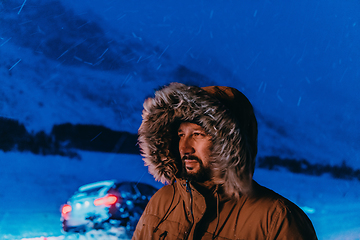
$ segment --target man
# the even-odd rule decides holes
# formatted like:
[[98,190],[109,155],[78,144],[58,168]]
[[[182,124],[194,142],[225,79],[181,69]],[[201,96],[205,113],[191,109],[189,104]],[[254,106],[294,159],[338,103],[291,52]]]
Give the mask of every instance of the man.
[[202,88],[174,83],[156,92],[154,98],[147,99],[144,104],[143,121],[139,129],[139,144],[143,154],[145,164],[155,179],[168,184],[160,189],[150,200],[141,218],[133,235],[133,239],[245,239],[250,240],[273,239],[299,239],[308,240],[317,239],[314,228],[305,213],[293,203],[272,191],[259,185],[252,179],[257,151],[257,124],[252,105],[244,95],[236,89],[227,87],[206,87]]

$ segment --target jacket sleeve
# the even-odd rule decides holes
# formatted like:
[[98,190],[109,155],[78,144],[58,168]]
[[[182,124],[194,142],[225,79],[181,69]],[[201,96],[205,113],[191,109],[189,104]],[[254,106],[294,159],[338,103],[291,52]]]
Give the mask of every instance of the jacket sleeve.
[[155,193],[148,203],[137,225],[132,237],[132,240],[155,239],[161,239],[166,236],[169,238],[171,234],[175,234],[173,233],[177,231],[169,231],[175,228],[170,228],[165,222],[159,226],[159,223],[161,223],[161,220],[165,215],[166,210],[170,208],[171,200],[173,193],[172,186],[167,185],[169,186],[165,186]]
[[285,206],[280,206],[276,211],[276,215],[271,226],[267,240],[317,240],[316,232],[310,220],[307,216],[299,207],[289,201]]
[[157,208],[158,204],[158,199],[157,197],[161,194],[157,193],[150,200],[145,209],[139,221],[133,234],[132,239],[133,240],[151,239],[153,236],[153,231],[156,225],[159,221],[159,218],[155,215],[158,215],[157,212],[154,212],[154,209],[159,209]]
[[147,235],[150,233],[146,233],[146,226],[144,220],[145,217],[144,214],[143,214],[140,219],[133,234],[132,239],[132,240],[136,240],[145,239],[149,236],[151,236],[152,235]]

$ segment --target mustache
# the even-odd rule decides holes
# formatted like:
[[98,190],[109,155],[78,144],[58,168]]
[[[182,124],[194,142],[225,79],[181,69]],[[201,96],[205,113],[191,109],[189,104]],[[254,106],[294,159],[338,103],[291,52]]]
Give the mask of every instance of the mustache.
[[181,160],[183,161],[188,160],[195,160],[199,162],[201,162],[199,158],[195,156],[191,155],[186,155],[184,156],[183,156]]

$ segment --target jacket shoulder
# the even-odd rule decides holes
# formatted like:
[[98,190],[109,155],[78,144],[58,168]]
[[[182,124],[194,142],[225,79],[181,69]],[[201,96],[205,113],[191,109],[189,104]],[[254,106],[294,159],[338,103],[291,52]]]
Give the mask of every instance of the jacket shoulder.
[[265,187],[256,184],[256,189],[254,197],[250,198],[247,200],[249,208],[253,209],[259,217],[262,216],[261,221],[268,232],[268,235],[273,237],[268,239],[275,239],[277,235],[278,239],[317,239],[313,225],[307,215],[295,204],[286,198],[275,192]]
[[143,215],[149,214],[155,216],[162,217],[163,215],[170,206],[171,204],[174,200],[177,195],[178,195],[175,189],[175,186],[171,185],[166,185],[161,188],[152,196],[145,209]]
[[166,185],[162,187],[152,196],[152,198],[150,200],[151,202],[155,200],[155,198],[157,202],[156,203],[160,200],[165,201],[167,201],[173,197],[175,193],[175,189],[173,189],[177,186],[170,185]]
[[182,237],[178,235],[181,234],[178,230],[181,223],[174,221],[165,221],[170,209],[177,205],[179,200],[179,195],[176,190],[176,185],[166,185],[157,191],[152,197],[148,203],[141,217],[133,234],[132,240],[139,239],[161,239],[166,236],[171,239],[182,239]]

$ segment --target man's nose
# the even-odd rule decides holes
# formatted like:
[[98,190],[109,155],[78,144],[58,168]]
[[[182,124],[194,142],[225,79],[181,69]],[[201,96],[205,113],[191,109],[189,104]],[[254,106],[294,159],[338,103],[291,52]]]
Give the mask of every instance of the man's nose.
[[180,155],[183,156],[192,154],[196,151],[195,150],[193,146],[192,141],[190,138],[183,138],[185,139],[181,139],[179,143],[179,147]]

